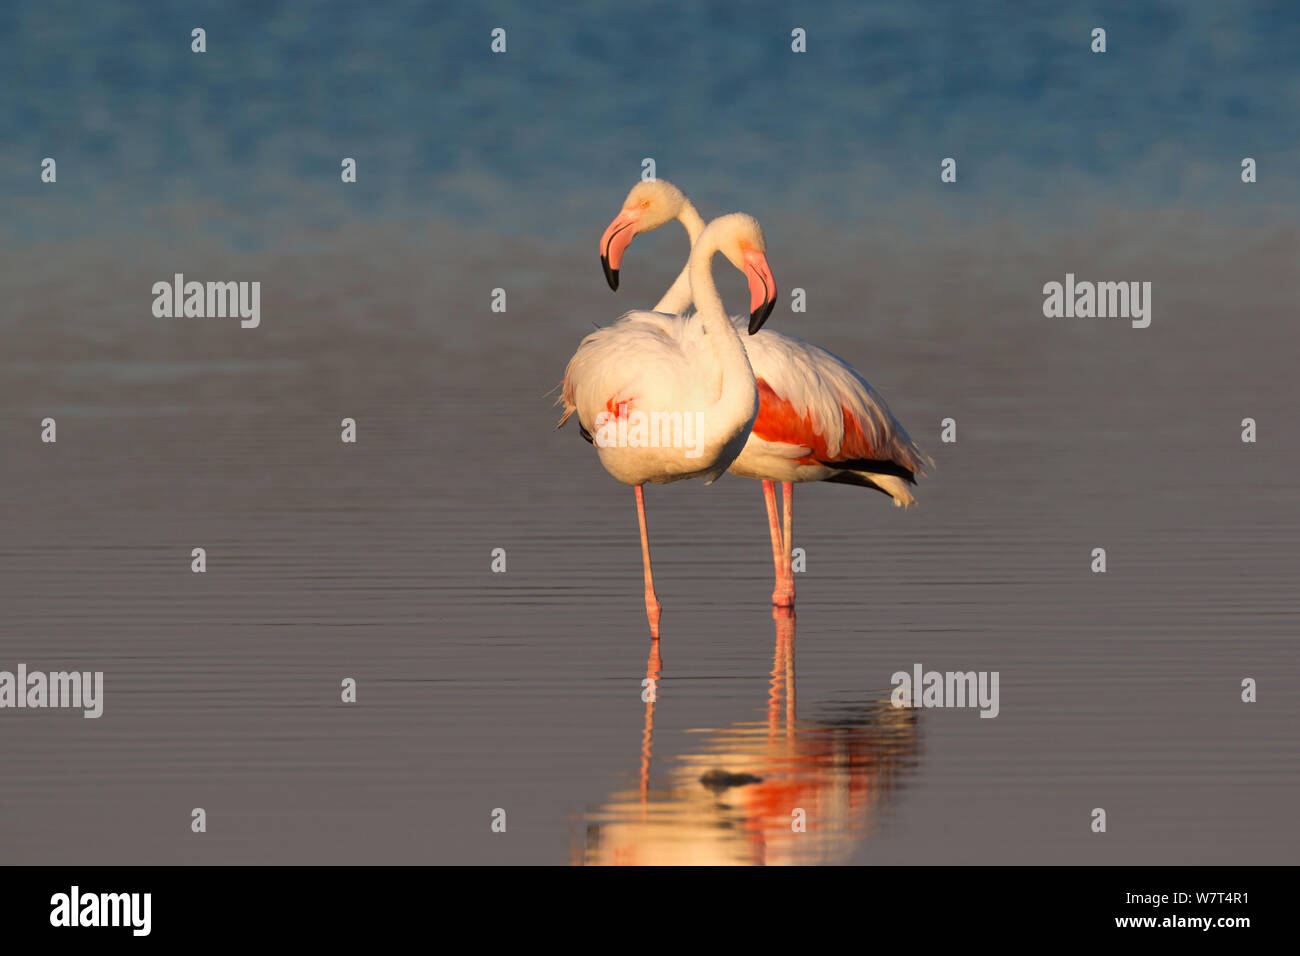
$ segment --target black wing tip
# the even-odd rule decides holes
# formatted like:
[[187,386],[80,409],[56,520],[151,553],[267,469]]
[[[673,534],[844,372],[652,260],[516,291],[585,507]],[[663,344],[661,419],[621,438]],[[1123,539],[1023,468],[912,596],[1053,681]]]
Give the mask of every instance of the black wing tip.
[[893,499],[893,494],[874,482],[867,476],[854,472],[838,472],[822,480],[829,483],[843,483],[875,490]]
[[[871,459],[849,459],[834,461],[820,461],[821,464],[848,472],[864,472],[901,478],[911,485],[916,485],[915,473],[910,469],[891,460]],[[846,477],[837,480],[848,481]]]

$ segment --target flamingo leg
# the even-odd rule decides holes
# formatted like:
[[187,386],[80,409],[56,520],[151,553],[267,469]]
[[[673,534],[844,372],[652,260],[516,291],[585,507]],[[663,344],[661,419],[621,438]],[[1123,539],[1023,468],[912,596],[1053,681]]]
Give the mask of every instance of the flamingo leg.
[[769,480],[763,480],[762,485],[767,509],[774,565],[775,585],[772,597],[773,604],[786,607],[785,593],[782,587],[784,578],[782,566],[789,567],[789,555],[784,543],[775,493],[775,483]]
[[780,579],[777,587],[783,586],[782,597],[786,600],[776,602],[778,606],[787,607],[793,606],[795,602],[795,589],[792,566],[793,492],[793,482],[782,482],[783,494],[783,556],[780,568]]
[[637,503],[644,573],[646,611],[652,639],[659,640],[659,624],[661,612],[661,605],[654,591],[643,492],[643,486],[639,485],[634,488]]

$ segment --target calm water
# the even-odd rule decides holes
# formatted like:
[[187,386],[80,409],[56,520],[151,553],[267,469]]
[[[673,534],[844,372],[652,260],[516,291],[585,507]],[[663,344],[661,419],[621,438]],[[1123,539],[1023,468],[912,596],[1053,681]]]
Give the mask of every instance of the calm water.
[[[105,716],[30,710],[0,712],[0,863],[1282,863],[1297,859],[1298,750],[1296,321],[1300,154],[1299,19],[1287,4],[864,4],[668,3],[611,17],[605,5],[357,5],[202,2],[171,10],[21,0],[0,11],[0,669],[104,670]],[[608,479],[572,425],[557,433],[550,392],[590,324],[656,301],[686,255],[677,228],[636,240],[616,296],[603,285],[594,244],[648,157],[710,216],[740,208],[762,219],[780,288],[807,290],[807,314],[779,305],[770,325],[827,346],[862,370],[937,464],[908,513],[861,489],[829,484],[796,490],[795,544],[807,551],[796,616],[772,614],[770,552],[759,485],[739,479],[651,488],[647,495],[664,639],[648,641],[632,492]],[[262,282],[262,323],[153,319],[151,286],[174,275]],[[1000,714],[888,708],[891,674],[914,666],[1000,672]],[[1041,287],[1065,277],[1153,282],[1153,324],[1043,318]],[[734,309],[746,300],[744,280],[724,271],[718,285]],[[508,28],[509,54],[488,53],[489,29]],[[1110,31],[1105,57],[1086,52],[1096,24]],[[189,53],[190,29],[207,27],[209,53]],[[944,156],[959,159],[958,183],[938,183]],[[808,54],[789,53],[791,27],[807,29]],[[358,182],[338,182],[342,156],[358,159]],[[44,156],[58,158],[57,185],[38,180]],[[1108,833],[1089,832],[1092,808],[1108,810]],[[1244,677],[1259,681],[1258,703],[1239,702]],[[1239,181],[1246,155],[1259,160],[1258,183]],[[357,419],[357,444],[339,442],[343,417]],[[207,810],[208,833],[189,832],[192,808]],[[1239,441],[1244,417],[1258,420],[1259,442]],[[339,702],[344,677],[358,681],[358,703]],[[791,807],[808,810],[807,833],[790,830]],[[57,419],[57,444],[38,440],[44,417]],[[207,549],[207,573],[190,573],[192,548]],[[1107,549],[1108,573],[1088,570],[1095,547]],[[488,311],[496,287],[509,292],[505,315]],[[957,443],[938,440],[943,419],[956,419]]]
[[[647,497],[664,635],[656,654],[644,623],[633,494],[607,477],[571,427],[555,433],[550,390],[583,330],[665,286],[685,245],[679,233],[640,239],[617,297],[605,289],[589,243],[500,242],[468,233],[349,235],[308,253],[252,258],[266,279],[262,327],[152,319],[146,293],[163,251],[88,243],[59,254],[10,248],[0,392],[3,463],[1,666],[105,671],[105,716],[7,710],[0,739],[0,858],[9,863],[314,862],[596,863],[643,862],[1293,862],[1297,719],[1294,355],[1295,229],[1240,231],[1223,223],[1116,215],[1103,235],[948,230],[914,246],[879,235],[848,244],[792,220],[767,223],[777,279],[810,289],[807,315],[774,314],[772,326],[805,334],[856,363],[938,463],[907,513],[866,490],[827,484],[796,489],[795,544],[808,550],[796,617],[772,616],[769,548],[759,485],[736,478],[651,488]],[[1066,273],[1122,277],[1135,248],[1156,285],[1153,326],[1042,317],[1040,283]],[[934,670],[999,670],[1001,715],[889,709],[890,674],[919,662]],[[503,316],[486,310],[497,253],[526,265]],[[251,265],[197,243],[183,255],[186,272],[245,276]],[[428,249],[458,246],[457,279]],[[809,810],[808,833],[790,832],[789,806]],[[1242,677],[1259,680],[1259,703],[1238,702]],[[1258,419],[1260,442],[1240,443],[1240,419]],[[39,442],[39,420],[57,418],[58,444]],[[357,445],[338,441],[342,417],[358,420]],[[1090,811],[1107,808],[1109,833],[1089,832]],[[207,574],[190,573],[190,549],[207,548]],[[207,809],[208,833],[189,832],[191,808]],[[1088,571],[1093,547],[1107,548],[1108,573]],[[343,677],[358,680],[358,703],[338,701]],[[957,443],[937,440],[942,418],[957,419]],[[492,549],[507,549],[507,573],[490,572]],[[657,701],[641,701],[642,680],[658,675]],[[507,833],[489,831],[494,808],[507,810]],[[738,275],[723,295],[744,296]]]

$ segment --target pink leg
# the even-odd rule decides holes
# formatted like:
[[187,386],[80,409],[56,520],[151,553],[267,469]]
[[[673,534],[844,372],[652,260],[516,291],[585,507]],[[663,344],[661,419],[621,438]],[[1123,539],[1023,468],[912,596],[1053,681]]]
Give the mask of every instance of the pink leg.
[[638,485],[634,488],[637,503],[643,560],[646,610],[652,638],[658,641],[661,605],[656,596],[653,584],[646,518],[642,486]]
[[793,482],[783,482],[783,501],[784,511],[783,534],[783,558],[781,566],[784,588],[783,596],[787,599],[783,602],[778,602],[778,606],[789,607],[795,604],[795,590],[792,566],[792,552],[793,548],[792,535],[793,519],[792,515],[793,497]]
[[769,528],[772,546],[775,578],[775,585],[772,597],[773,604],[780,606],[787,606],[788,602],[783,586],[783,564],[789,568],[789,556],[782,537],[782,533],[776,499],[774,482],[765,479],[762,484],[768,514]]

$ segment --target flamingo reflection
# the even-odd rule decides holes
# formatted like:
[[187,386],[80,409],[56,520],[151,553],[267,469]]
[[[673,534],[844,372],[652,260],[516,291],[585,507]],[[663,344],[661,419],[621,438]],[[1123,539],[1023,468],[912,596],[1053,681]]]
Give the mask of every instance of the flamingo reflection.
[[[585,828],[573,845],[573,862],[590,865],[738,865],[831,864],[846,861],[869,834],[900,773],[913,764],[920,745],[916,711],[891,707],[888,690],[868,701],[819,709],[816,720],[797,717],[795,687],[795,614],[792,608],[775,607],[776,640],[764,720],[737,722],[720,729],[701,729],[699,749],[671,759],[665,780],[651,787],[655,693],[663,666],[656,641],[647,662],[644,723],[637,788],[620,791],[584,816]],[[797,829],[798,811],[803,811],[804,830]]]

